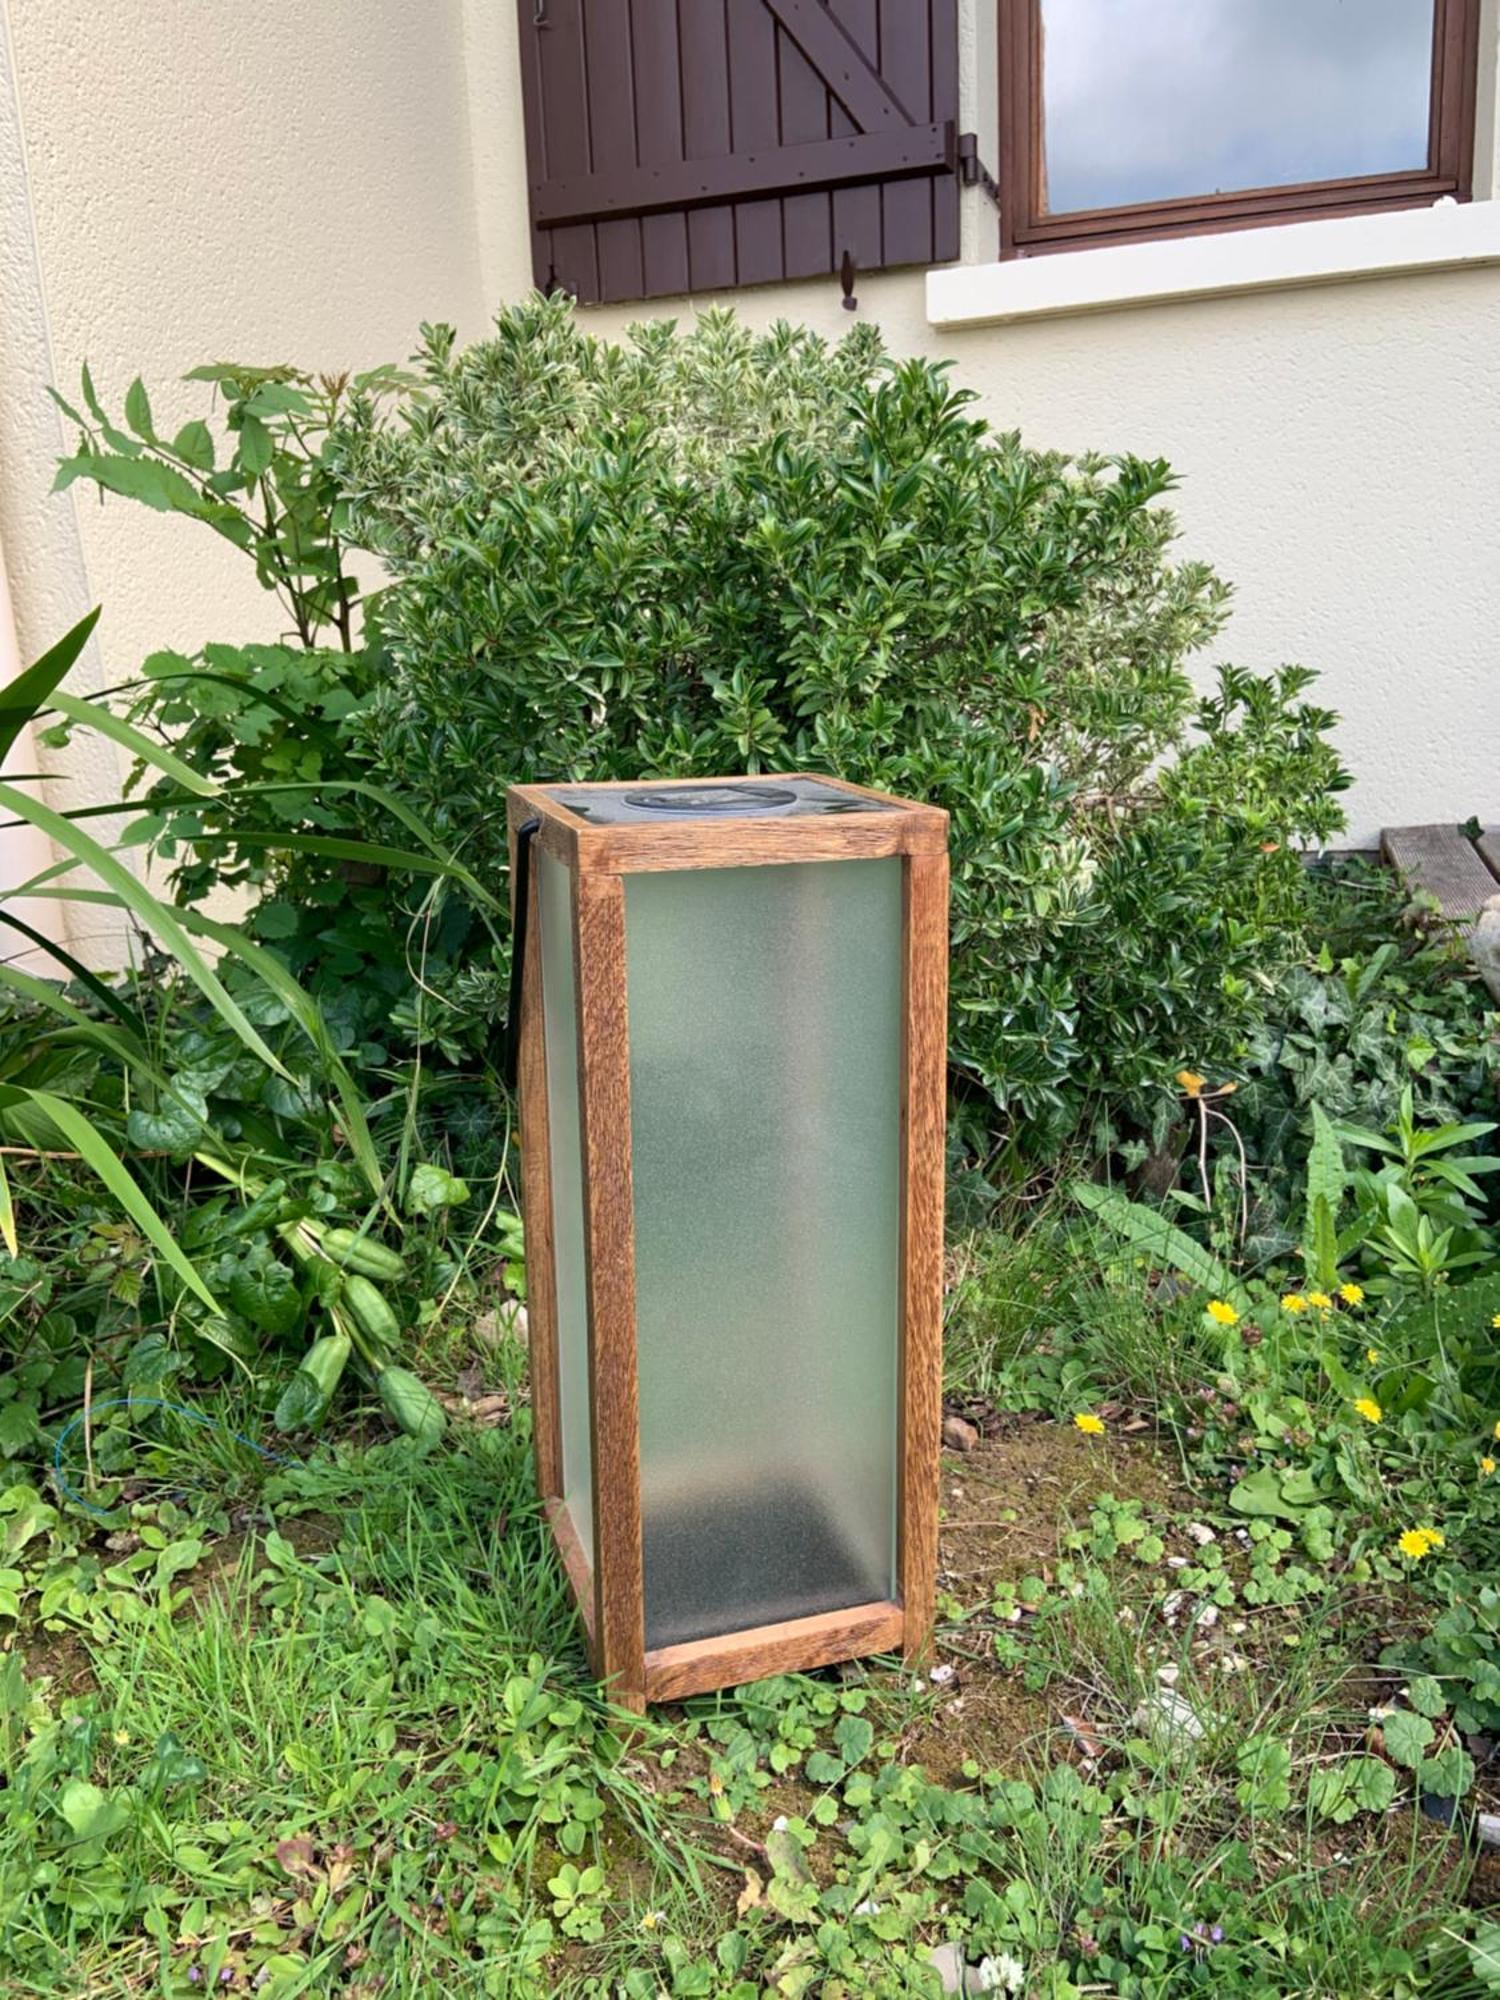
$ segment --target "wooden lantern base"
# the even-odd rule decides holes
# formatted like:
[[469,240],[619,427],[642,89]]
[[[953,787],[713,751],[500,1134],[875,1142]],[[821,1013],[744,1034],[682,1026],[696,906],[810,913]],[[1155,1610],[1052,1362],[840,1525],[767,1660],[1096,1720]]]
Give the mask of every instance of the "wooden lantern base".
[[[907,1621],[900,1604],[878,1600],[818,1611],[713,1636],[691,1638],[645,1651],[644,1690],[620,1686],[611,1690],[621,1705],[638,1710],[644,1703],[676,1700],[720,1687],[738,1685],[778,1673],[805,1671],[857,1657],[904,1650],[908,1641]],[[546,1502],[546,1515],[588,1638],[591,1660],[595,1654],[593,1576],[564,1501],[555,1498]],[[922,1631],[912,1636],[919,1647],[926,1635],[925,1622]]]

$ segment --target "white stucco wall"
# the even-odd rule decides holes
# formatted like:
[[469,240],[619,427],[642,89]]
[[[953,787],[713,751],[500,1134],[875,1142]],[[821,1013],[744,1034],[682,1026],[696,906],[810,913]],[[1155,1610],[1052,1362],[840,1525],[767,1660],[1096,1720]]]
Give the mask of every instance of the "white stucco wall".
[[[130,677],[151,649],[276,635],[278,611],[240,554],[192,524],[113,501],[101,508],[85,489],[49,498],[54,458],[72,439],[44,393],[50,379],[74,400],[80,362],[87,358],[106,406],[117,414],[131,377],[143,374],[163,430],[205,410],[206,389],[177,379],[205,359],[284,362],[329,372],[408,356],[422,319],[452,319],[467,338],[482,330],[483,272],[506,283],[505,259],[480,250],[471,159],[464,14],[457,0],[258,0],[240,7],[223,0],[0,0],[0,543],[8,562],[21,656],[34,658],[95,601],[105,606],[96,646],[74,685],[106,685]],[[82,743],[52,760],[48,794],[56,803],[111,796],[119,781],[112,752]]]
[[[37,652],[96,598],[106,605],[95,675],[123,679],[152,647],[274,631],[274,610],[231,551],[182,523],[77,495],[45,497],[62,431],[40,391],[48,376],[70,386],[85,354],[111,403],[140,369],[167,419],[198,409],[197,391],[167,386],[196,360],[233,356],[336,368],[407,354],[420,319],[451,318],[467,337],[531,282],[515,9],[511,1],[259,0],[253,8],[167,0],[104,9],[87,0],[0,0],[0,523],[24,654]],[[1291,657],[1321,668],[1323,696],[1344,714],[1338,741],[1355,775],[1350,837],[1368,843],[1383,823],[1500,816],[1500,559],[1500,351],[1495,340],[1500,268],[1435,272],[941,332],[928,323],[921,272],[860,280],[860,316],[879,322],[893,350],[950,356],[992,420],[1044,445],[1166,454],[1178,469],[1184,552],[1209,558],[1238,588],[1222,654],[1263,669]],[[964,0],[964,114],[993,162],[994,46],[987,0]],[[851,324],[833,280],[731,295],[755,323],[792,316],[839,335]],[[1494,188],[1496,57],[1492,7],[1481,83],[1480,188]],[[965,197],[964,256],[991,256],[994,219],[977,193]],[[592,313],[607,332],[649,312],[690,313],[706,300]],[[73,776],[96,796],[108,776],[73,753]]]

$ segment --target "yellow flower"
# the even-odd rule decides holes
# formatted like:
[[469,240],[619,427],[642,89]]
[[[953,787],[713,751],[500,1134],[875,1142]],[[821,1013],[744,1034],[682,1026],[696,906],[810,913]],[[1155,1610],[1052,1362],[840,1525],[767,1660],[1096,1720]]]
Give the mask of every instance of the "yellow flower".
[[1500,1330],[1500,1313],[1496,1313],[1492,1318],[1492,1327]]
[[1307,1293],[1307,1303],[1321,1311],[1330,1311],[1333,1306],[1333,1299],[1327,1294],[1320,1291]]
[[1362,1287],[1357,1284],[1350,1282],[1339,1286],[1339,1297],[1346,1303],[1352,1306],[1356,1306],[1363,1303],[1365,1295]]
[[1302,1294],[1293,1292],[1282,1296],[1280,1303],[1283,1309],[1289,1313],[1297,1314],[1306,1311],[1308,1306],[1308,1299]]
[[113,1734],[113,1741],[118,1746],[124,1746],[129,1744],[131,1740],[130,1733],[124,1730],[115,1730]]
[[1175,1080],[1186,1096],[1195,1098],[1201,1094],[1206,1080],[1203,1076],[1190,1070],[1185,1069],[1177,1073]]
[[1397,1542],[1400,1552],[1413,1560],[1420,1560],[1433,1551],[1444,1546],[1444,1538],[1440,1531],[1429,1527],[1420,1527],[1404,1531]]
[[1479,1468],[1482,1477],[1492,1476],[1496,1469],[1496,1460],[1490,1456],[1481,1457]]
[[1370,1424],[1378,1424],[1382,1419],[1383,1413],[1380,1405],[1372,1398],[1365,1396],[1354,1400],[1353,1409]]
[[1077,1429],[1084,1434],[1093,1436],[1104,1434],[1106,1427],[1104,1423],[1098,1416],[1088,1412],[1075,1415],[1074,1422]]
[[1496,1440],[1500,1442],[1500,1421],[1497,1421],[1494,1427],[1493,1435]]
[[1231,1304],[1219,1299],[1213,1299],[1208,1302],[1207,1311],[1210,1317],[1219,1324],[1229,1326],[1236,1324],[1241,1316]]
[[1379,1351],[1372,1347],[1366,1349],[1367,1362],[1372,1366],[1378,1364],[1380,1357]]

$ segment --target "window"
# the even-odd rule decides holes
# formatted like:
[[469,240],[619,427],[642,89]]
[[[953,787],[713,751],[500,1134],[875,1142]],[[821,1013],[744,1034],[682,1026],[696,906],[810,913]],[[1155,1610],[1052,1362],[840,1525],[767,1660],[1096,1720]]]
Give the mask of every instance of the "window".
[[1000,0],[1002,256],[1426,204],[1444,195],[1468,198],[1472,165],[1478,0]]

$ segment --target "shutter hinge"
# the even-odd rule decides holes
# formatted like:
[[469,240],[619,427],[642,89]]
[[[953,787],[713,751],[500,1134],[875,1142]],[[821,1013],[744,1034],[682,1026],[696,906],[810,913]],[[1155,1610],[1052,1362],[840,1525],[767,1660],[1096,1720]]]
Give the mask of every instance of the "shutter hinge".
[[961,183],[967,187],[979,186],[997,210],[1000,206],[1000,190],[997,182],[979,157],[977,135],[973,132],[960,134],[957,141],[957,156]]

